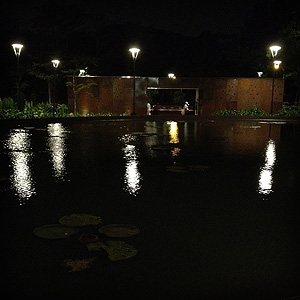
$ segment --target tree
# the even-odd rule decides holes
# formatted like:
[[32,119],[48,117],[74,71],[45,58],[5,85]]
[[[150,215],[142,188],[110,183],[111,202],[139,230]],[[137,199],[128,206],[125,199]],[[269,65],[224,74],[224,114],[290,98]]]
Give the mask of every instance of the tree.
[[299,19],[295,18],[296,19],[292,20],[282,32],[282,37],[284,44],[284,48],[282,51],[282,59],[284,67],[284,71],[287,82],[288,85],[294,90],[293,94],[294,94],[292,102],[300,102],[300,23]]
[[92,80],[86,80],[82,82],[78,82],[78,74],[81,70],[85,70],[85,75],[83,76],[89,76],[86,71],[90,68],[88,67],[91,66],[97,65],[97,59],[93,57],[89,56],[75,56],[70,59],[69,64],[70,68],[68,71],[64,71],[64,73],[71,75],[72,79],[67,81],[66,86],[72,88],[72,89],[74,97],[73,104],[74,113],[77,114],[78,97],[80,93],[80,92],[85,91],[86,94],[89,94],[88,88],[92,86],[97,85],[97,83],[91,79]]
[[31,70],[30,69],[29,74],[39,79],[47,81],[48,91],[48,101],[50,105],[52,103],[52,99],[53,89],[58,77],[57,73],[53,70],[53,67],[51,62],[49,63],[43,63],[45,64],[39,63],[33,63]]
[[73,102],[74,114],[77,114],[77,110],[78,98],[79,93],[85,90],[85,93],[89,94],[88,88],[91,86],[96,85],[97,85],[93,80],[89,80],[85,81],[82,83],[78,83],[78,76],[75,75],[76,71],[74,72],[73,70],[72,81],[67,81],[66,85],[69,87],[71,87],[73,92],[74,98]]

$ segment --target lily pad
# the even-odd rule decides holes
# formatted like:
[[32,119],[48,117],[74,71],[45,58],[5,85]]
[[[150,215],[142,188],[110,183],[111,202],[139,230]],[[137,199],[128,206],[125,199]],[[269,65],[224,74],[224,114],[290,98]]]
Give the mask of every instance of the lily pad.
[[79,238],[79,241],[82,243],[91,243],[96,241],[100,238],[96,235],[91,233],[84,233],[86,234],[82,234]]
[[70,214],[72,215],[68,215],[64,216],[59,219],[59,223],[68,226],[73,226],[77,227],[89,225],[97,225],[101,223],[101,220],[99,216],[96,216],[88,214]]
[[51,224],[49,225],[45,225],[38,227],[37,226],[34,230],[34,234],[39,237],[41,238],[50,239],[66,239],[73,235],[78,233],[78,229],[77,229],[73,227],[66,226],[59,224]]
[[87,245],[88,250],[91,251],[100,251],[104,249],[105,247],[105,246],[104,242],[102,242],[98,241],[100,242],[91,243]]
[[106,242],[100,242],[92,243],[87,245],[88,249],[88,250],[93,251],[91,250],[99,251],[103,249],[107,252],[108,256],[108,258],[112,261],[116,261],[128,259],[133,257],[139,252],[133,246],[126,243],[122,241],[114,241],[110,240]]
[[127,237],[139,234],[140,233],[140,229],[137,226],[129,224],[109,224],[111,225],[106,225],[101,227],[99,230],[99,232],[107,236],[112,237]]
[[78,260],[80,259],[74,260],[70,259],[66,260],[63,261],[63,266],[64,266],[70,269],[69,272],[73,272],[80,271],[84,270],[90,267],[90,265],[96,258],[94,257],[92,258],[84,259]]

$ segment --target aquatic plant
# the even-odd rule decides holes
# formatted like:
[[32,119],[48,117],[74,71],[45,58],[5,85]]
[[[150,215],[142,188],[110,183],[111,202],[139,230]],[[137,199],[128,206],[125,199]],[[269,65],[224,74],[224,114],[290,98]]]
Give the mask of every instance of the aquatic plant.
[[[34,228],[33,232],[35,236],[45,239],[66,239],[81,232],[81,234],[77,240],[81,243],[86,245],[88,251],[105,251],[107,254],[110,261],[117,261],[127,259],[134,257],[138,251],[133,246],[122,241],[112,240],[105,240],[99,241],[99,236],[91,232],[84,232],[86,229],[91,230],[91,226],[98,226],[101,222],[101,217],[89,214],[69,214],[71,215],[66,215],[59,218],[59,224],[55,224],[45,225]],[[124,238],[136,235],[140,233],[140,229],[136,225],[128,224],[109,224],[103,226],[98,229],[98,232],[108,237],[115,237]],[[62,266],[69,268],[69,272],[75,272],[85,270],[96,260],[96,256],[91,258],[63,259]]]
[[34,230],[34,234],[39,237],[41,238],[50,239],[66,239],[78,233],[78,229],[77,229],[73,227],[66,226],[59,224],[51,224],[49,225],[45,225],[38,227],[37,226]]
[[133,257],[136,255],[138,251],[132,246],[128,244],[123,241],[119,241],[109,240],[110,241],[103,242],[99,242],[88,244],[87,246],[90,251],[99,251],[103,249],[107,252],[108,256],[108,258],[112,261],[116,261],[128,259]]

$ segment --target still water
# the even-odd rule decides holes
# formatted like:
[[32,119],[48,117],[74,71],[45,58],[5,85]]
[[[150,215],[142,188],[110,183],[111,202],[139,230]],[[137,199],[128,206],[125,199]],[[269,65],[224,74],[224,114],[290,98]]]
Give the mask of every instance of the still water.
[[[115,120],[42,123],[38,126],[2,126],[0,132],[0,192],[3,218],[3,233],[5,289],[12,295],[41,299],[124,299],[128,296],[135,299],[174,299],[180,297],[187,299],[283,299],[300,295],[299,240],[300,184],[300,125],[281,122],[239,121],[185,121],[149,120]],[[72,214],[88,214],[99,216],[104,224],[134,224],[140,228],[140,233],[125,240],[138,250],[138,254],[130,259],[112,262],[102,253],[88,269],[70,273],[61,263],[66,259],[82,259],[92,255],[78,241],[78,235],[65,240],[47,240],[35,236],[32,231],[39,226],[58,223],[60,217]],[[89,229],[99,235],[97,227]]]

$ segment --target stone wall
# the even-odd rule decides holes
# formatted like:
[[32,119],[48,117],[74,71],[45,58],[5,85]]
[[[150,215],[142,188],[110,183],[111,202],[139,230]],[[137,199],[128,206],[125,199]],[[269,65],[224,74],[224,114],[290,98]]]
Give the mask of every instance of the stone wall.
[[[84,84],[91,80],[95,84],[80,91],[77,96],[77,112],[83,114],[107,112],[118,114],[131,114],[135,108],[135,114],[142,115],[146,115],[147,93],[147,88],[154,88],[195,89],[196,93],[195,102],[190,104],[194,107],[198,107],[198,115],[211,115],[214,111],[222,109],[248,109],[254,106],[262,109],[267,112],[271,112],[272,96],[272,88],[273,90],[273,113],[282,107],[284,90],[284,79],[278,78],[236,78],[207,78],[185,77],[173,79],[162,77],[136,77],[135,84],[136,100],[134,109],[133,102],[133,77],[102,76],[78,77],[74,78],[76,85]],[[74,94],[71,87],[68,87],[68,103],[69,111],[74,111]],[[71,82],[72,77],[68,78]]]

